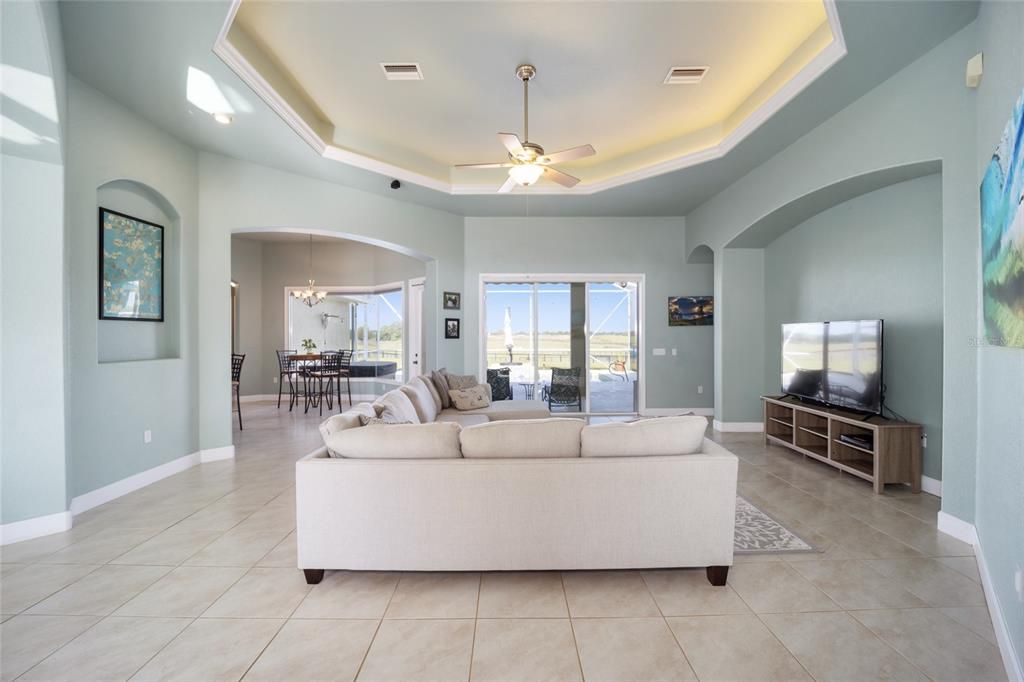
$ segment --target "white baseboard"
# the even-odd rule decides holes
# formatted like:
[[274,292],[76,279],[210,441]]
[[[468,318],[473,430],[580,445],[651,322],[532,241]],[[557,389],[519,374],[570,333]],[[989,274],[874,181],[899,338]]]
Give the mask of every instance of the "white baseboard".
[[952,515],[939,510],[937,518],[937,527],[939,531],[973,546],[977,545],[977,536],[975,526]]
[[235,450],[234,445],[230,445],[217,448],[200,450],[199,455],[199,463],[205,463],[233,459],[235,455]]
[[[278,397],[277,394],[255,394],[251,395],[244,395],[240,396],[240,402],[242,403],[259,402],[272,401],[276,402]],[[288,399],[288,395],[286,392],[281,395],[283,405]]]
[[[244,395],[240,397],[241,403],[270,402],[276,403],[278,398],[277,394],[256,394],[252,395]],[[374,394],[357,394],[353,393],[352,398],[353,405],[362,402],[374,402],[381,396]],[[287,392],[282,394],[281,399],[281,405],[282,409],[286,409],[289,398]],[[346,406],[348,402],[347,394],[343,390],[342,398]]]
[[732,432],[755,433],[759,433],[763,431],[763,422],[725,422],[715,419],[713,422],[713,430],[721,432]]
[[70,514],[76,515],[130,493],[163,479],[186,470],[200,463],[200,452],[183,456],[166,463],[120,480],[71,499]]
[[5,545],[32,539],[69,530],[72,525],[71,514],[66,511],[0,525],[0,545]]
[[921,487],[922,491],[938,497],[942,497],[942,484],[941,480],[922,475],[921,480]]
[[982,546],[975,542],[975,553],[983,588],[997,641],[1007,676],[1009,682],[1024,682],[1024,667],[1008,630],[999,601],[993,589],[991,576],[988,569]]
[[713,416],[714,412],[714,408],[700,407],[694,408],[646,408],[639,413],[643,416],[676,416],[690,414],[702,416]]

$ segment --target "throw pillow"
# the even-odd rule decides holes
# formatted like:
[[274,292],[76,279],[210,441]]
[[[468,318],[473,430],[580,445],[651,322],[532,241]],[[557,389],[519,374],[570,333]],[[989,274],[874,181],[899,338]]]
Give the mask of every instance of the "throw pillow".
[[475,385],[471,388],[459,389],[454,389],[449,392],[453,405],[458,410],[463,411],[483,408],[487,407],[491,404],[490,395],[490,387],[485,384],[481,385]]
[[413,404],[407,395],[399,389],[395,389],[384,394],[374,405],[378,417],[397,422],[405,422],[420,423],[419,417]]
[[510,369],[506,367],[495,369],[486,369],[486,375],[487,383],[491,388],[491,401],[510,400],[513,398],[510,382]]
[[448,373],[445,375],[448,385],[449,391],[467,389],[479,385],[479,381],[475,375],[456,375]]
[[445,369],[431,371],[431,378],[440,396],[442,404],[442,409],[446,409],[451,407],[451,402],[449,394],[450,389],[446,378]]
[[362,426],[377,425],[386,425],[409,424],[413,423],[408,421],[400,422],[378,417],[372,417],[365,415],[359,415],[359,420]]
[[434,383],[430,377],[423,375],[421,375],[416,378],[425,385],[433,400],[435,416],[443,409],[442,401],[439,393]]

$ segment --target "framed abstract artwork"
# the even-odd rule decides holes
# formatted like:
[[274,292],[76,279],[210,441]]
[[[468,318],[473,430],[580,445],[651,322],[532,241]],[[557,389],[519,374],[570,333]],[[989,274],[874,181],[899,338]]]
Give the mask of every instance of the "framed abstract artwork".
[[1024,92],[1016,102],[986,169],[980,188],[982,293],[985,342],[993,345],[1016,347],[1024,347]]
[[680,296],[668,298],[668,326],[708,326],[713,325],[713,315],[714,309],[712,296]]
[[164,230],[163,226],[105,208],[99,207],[99,320],[164,321]]

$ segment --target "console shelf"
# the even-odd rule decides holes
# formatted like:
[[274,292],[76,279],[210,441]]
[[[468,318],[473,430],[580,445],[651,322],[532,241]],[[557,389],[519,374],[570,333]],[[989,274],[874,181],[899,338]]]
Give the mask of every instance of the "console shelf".
[[[913,493],[920,493],[922,425],[873,417],[866,418],[843,410],[809,405],[788,397],[762,396],[765,443],[783,446],[873,483],[875,493],[882,493],[886,483],[904,483],[910,485]],[[843,436],[866,439],[865,444],[853,443],[843,440]]]

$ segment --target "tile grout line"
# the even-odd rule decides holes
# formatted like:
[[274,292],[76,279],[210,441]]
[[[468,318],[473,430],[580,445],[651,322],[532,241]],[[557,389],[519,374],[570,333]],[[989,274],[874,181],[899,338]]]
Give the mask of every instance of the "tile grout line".
[[[643,572],[641,572],[640,577],[649,595],[657,608],[662,620],[683,656],[685,661],[689,667],[695,678],[699,679],[696,671],[685,650],[671,626],[668,622],[663,610],[661,606],[650,587]],[[731,587],[726,586],[729,590]]]
[[483,571],[478,573],[478,580],[476,601],[473,625],[473,636],[471,642],[469,666],[467,678],[467,682],[472,680],[473,663],[475,652],[475,648],[479,616],[480,596],[481,598]]
[[367,659],[382,625],[388,609],[389,609],[402,578],[402,574],[399,573],[391,592],[378,621],[373,634],[362,657],[361,661],[353,678],[353,682],[357,681],[365,665]]
[[567,592],[565,586],[564,571],[560,571],[559,574],[560,581],[566,606],[566,610],[572,634],[577,655],[577,661],[579,668],[582,682],[586,682],[586,677],[582,663],[582,658],[580,650],[579,643],[575,630],[574,620],[569,603]]

